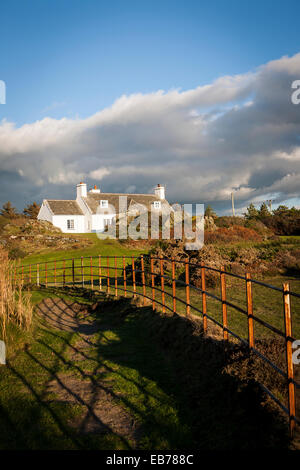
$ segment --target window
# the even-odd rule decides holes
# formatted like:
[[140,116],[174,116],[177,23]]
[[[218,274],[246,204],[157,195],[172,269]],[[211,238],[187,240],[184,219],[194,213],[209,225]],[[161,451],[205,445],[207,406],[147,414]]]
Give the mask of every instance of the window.
[[108,208],[108,200],[100,200],[100,207],[103,208]]
[[71,220],[67,220],[67,227],[69,230],[73,230],[74,228],[74,219],[69,219]]
[[154,208],[156,209],[160,209],[161,207],[161,202],[159,201],[154,201]]
[[104,219],[104,226],[106,226],[111,225],[112,221],[111,219]]

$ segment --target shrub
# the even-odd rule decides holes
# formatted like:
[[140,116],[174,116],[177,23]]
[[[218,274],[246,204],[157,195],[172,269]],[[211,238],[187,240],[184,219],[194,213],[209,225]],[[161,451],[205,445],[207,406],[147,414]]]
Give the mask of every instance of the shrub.
[[275,233],[278,235],[300,235],[300,216],[288,213],[289,214],[276,215],[269,217],[263,220],[264,224]]
[[262,241],[262,237],[257,232],[252,229],[237,225],[235,225],[229,228],[222,227],[218,229],[213,232],[205,232],[205,242],[209,244],[218,243],[234,243],[240,241],[253,241],[257,242]]
[[215,224],[219,227],[223,227],[228,228],[235,225],[244,226],[245,224],[245,219],[242,217],[227,216],[223,216],[216,219]]
[[9,260],[7,252],[0,248],[0,261],[1,265],[0,272],[0,326],[2,334],[2,338],[6,339],[6,331],[7,325],[11,322],[24,329],[28,329],[32,320],[32,312],[31,297],[29,292],[24,291],[22,283],[16,284],[14,280],[14,276],[12,275],[14,266]]
[[20,258],[24,258],[27,254],[25,251],[18,247],[12,247],[9,251],[8,255],[10,259],[15,260]]
[[299,274],[300,270],[300,249],[279,251],[274,261],[274,264],[283,272],[290,275],[295,274]]

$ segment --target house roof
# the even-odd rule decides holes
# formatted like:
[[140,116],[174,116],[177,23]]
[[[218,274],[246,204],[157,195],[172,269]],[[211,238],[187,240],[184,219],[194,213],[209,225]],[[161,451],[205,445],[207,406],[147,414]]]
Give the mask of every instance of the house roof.
[[50,208],[54,215],[84,215],[82,211],[79,206],[75,200],[50,200],[48,199],[46,200]]
[[[107,200],[109,205],[112,205],[118,215],[121,211],[119,209],[119,196],[127,196],[127,210],[131,204],[143,204],[149,211],[153,202],[159,200],[156,195],[142,194],[135,194],[113,193],[88,193],[87,197],[83,199],[86,203],[90,209],[93,214],[100,213],[107,213],[112,211],[106,208],[100,209],[99,205],[101,200]],[[169,204],[165,199],[161,200],[162,204]]]

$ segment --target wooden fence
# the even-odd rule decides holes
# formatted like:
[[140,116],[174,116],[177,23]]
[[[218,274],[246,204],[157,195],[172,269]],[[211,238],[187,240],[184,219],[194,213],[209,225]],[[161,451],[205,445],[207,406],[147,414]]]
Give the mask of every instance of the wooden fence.
[[[296,424],[300,424],[300,420],[296,415],[296,390],[300,388],[300,384],[294,378],[293,350],[292,346],[295,339],[292,333],[292,320],[291,301],[292,297],[300,299],[300,295],[290,290],[289,283],[284,283],[282,289],[251,278],[249,272],[244,276],[225,271],[223,267],[218,269],[200,264],[191,264],[189,260],[171,259],[146,255],[137,257],[131,256],[105,256],[97,256],[48,261],[49,262],[17,266],[12,274],[16,282],[26,283],[44,287],[63,286],[69,286],[103,290],[116,296],[121,292],[125,297],[129,295],[142,297],[145,305],[147,298],[152,304],[153,310],[160,308],[164,314],[167,310],[175,314],[179,313],[178,304],[184,305],[185,313],[187,317],[193,312],[202,317],[204,334],[208,332],[208,320],[222,328],[224,345],[227,343],[230,335],[243,344],[252,352],[271,367],[275,372],[283,377],[287,385],[288,405],[286,405],[261,383],[260,386],[283,411],[288,416],[290,436],[293,437]],[[282,313],[284,324],[284,332],[254,314],[252,289],[254,285],[263,286],[270,291],[276,291],[281,294],[283,300]],[[255,322],[285,340],[286,370],[283,370],[256,348],[255,339]],[[230,302],[226,297],[226,284],[229,276],[243,281],[245,288],[245,308]],[[247,318],[247,339],[243,338],[234,331],[228,327],[228,311],[229,307]],[[220,278],[220,297],[206,288],[207,271],[214,271]],[[208,297],[220,303],[221,322],[209,313]],[[190,282],[190,267],[199,269],[201,287],[195,285]],[[196,292],[201,300],[201,308],[191,301],[191,291]],[[176,278],[176,270],[177,266],[182,266],[183,279]],[[178,289],[183,289],[184,296],[178,296]],[[164,273],[164,265],[168,265],[170,269]],[[165,289],[167,284],[172,289]]]

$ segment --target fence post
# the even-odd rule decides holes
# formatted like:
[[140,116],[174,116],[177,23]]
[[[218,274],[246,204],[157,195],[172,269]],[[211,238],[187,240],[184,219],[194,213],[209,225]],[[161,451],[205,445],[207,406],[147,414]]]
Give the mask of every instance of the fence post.
[[81,257],[81,273],[82,283],[82,287],[84,287],[84,270],[83,261],[83,257]]
[[74,288],[75,282],[75,271],[74,258],[72,258],[72,282]]
[[29,283],[31,283],[31,263],[29,266]]
[[145,279],[144,262],[144,258],[142,254],[141,256],[141,262],[142,278],[143,294],[143,303],[144,307],[146,303],[146,290]]
[[134,256],[132,256],[132,268],[133,284],[133,290],[134,294],[133,297],[135,300],[136,296],[136,284],[135,267]]
[[91,256],[90,259],[90,274],[91,286],[92,291],[93,289],[93,260]]
[[54,284],[56,287],[56,259],[54,262]]
[[110,262],[109,260],[109,256],[107,256],[107,294],[110,294],[110,271],[109,266]]
[[249,347],[252,348],[254,347],[254,332],[253,311],[253,303],[252,288],[251,277],[250,273],[246,273],[246,286],[247,304],[248,326],[248,337]]
[[124,296],[127,297],[127,288],[126,271],[125,260],[125,256],[123,256],[123,272],[124,288]]
[[288,384],[288,394],[289,416],[289,421],[290,437],[293,438],[294,431],[295,427],[295,420],[294,420],[296,411],[295,400],[295,386],[293,382],[294,378],[294,373],[292,355],[292,329],[291,308],[290,304],[289,283],[284,283],[283,286],[284,319],[285,325],[286,351],[287,368]]
[[39,286],[39,264],[37,264],[37,277],[36,275],[37,286]]
[[186,315],[189,315],[190,313],[190,295],[189,276],[189,259],[185,264],[185,275],[186,293]]
[[202,302],[203,322],[203,329],[205,335],[207,332],[207,313],[206,294],[206,290],[205,271],[205,267],[203,263],[201,263],[201,280],[202,298]]
[[173,314],[176,314],[176,287],[175,270],[175,264],[174,255],[172,258],[172,288],[173,306]]
[[47,289],[47,263],[45,263],[45,286]]
[[150,262],[151,276],[152,294],[152,306],[153,312],[155,309],[155,285],[154,268],[154,261],[152,255],[150,257]]
[[63,286],[65,287],[66,280],[65,277],[65,258],[63,261]]
[[118,294],[118,284],[117,269],[117,259],[115,255],[115,295],[117,298]]
[[224,266],[222,266],[221,269],[220,274],[221,288],[222,308],[223,337],[224,341],[228,341],[228,335],[227,326],[228,328],[227,319],[227,315],[226,294],[226,279],[225,277],[226,275],[224,271]]
[[165,305],[165,295],[164,278],[163,261],[163,257],[161,254],[160,259],[160,271],[161,285],[161,289],[162,307],[162,312],[164,313],[166,312]]
[[98,259],[99,275],[99,290],[102,290],[102,278],[101,273],[102,275],[101,270],[101,255],[99,255]]

